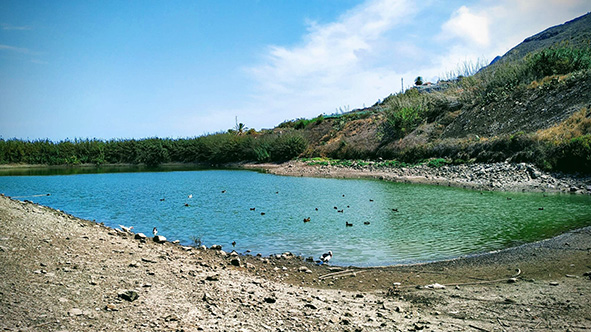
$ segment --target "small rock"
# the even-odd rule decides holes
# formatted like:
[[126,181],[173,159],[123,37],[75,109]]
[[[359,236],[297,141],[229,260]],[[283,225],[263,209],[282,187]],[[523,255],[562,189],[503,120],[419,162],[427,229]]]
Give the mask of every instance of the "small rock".
[[144,234],[142,233],[136,233],[134,237],[135,239],[142,240],[146,240],[147,238],[148,237]]
[[312,272],[308,267],[302,266],[298,268],[298,271],[301,272],[308,273],[312,273]]
[[115,304],[110,303],[106,305],[105,310],[110,311],[118,311],[118,309],[115,305]]
[[506,281],[509,283],[515,283],[517,282],[517,278],[510,278]]
[[557,286],[560,284],[557,282],[550,282],[549,285],[553,286]]
[[316,306],[310,303],[308,303],[303,306],[306,308],[312,309],[315,310],[318,308]]
[[241,263],[240,258],[236,257],[236,258],[231,259],[230,263],[234,266],[240,267],[241,265]]
[[180,240],[175,240],[171,242],[174,244],[179,244],[180,242]]
[[83,315],[83,311],[80,309],[76,308],[72,308],[68,313],[69,316],[79,316]]
[[136,268],[140,266],[141,265],[137,262],[131,262],[129,265],[129,267],[136,267]]
[[426,285],[425,288],[434,289],[445,289],[446,287],[447,286],[443,285],[437,283],[433,283],[435,284]]
[[211,275],[208,275],[205,280],[208,281],[219,281],[219,274],[215,274]]
[[220,245],[215,245],[215,244],[211,246],[210,249],[215,250],[221,250],[222,248],[222,246]]
[[131,302],[135,301],[139,296],[137,292],[133,290],[123,290],[118,293],[118,297]]
[[265,297],[264,300],[264,302],[271,304],[276,303],[276,298],[272,297]]
[[157,235],[153,237],[153,241],[157,243],[162,243],[166,242],[166,238],[164,236],[160,235]]
[[178,316],[174,314],[171,314],[167,316],[166,315],[165,320],[166,322],[173,321],[178,321],[180,320],[179,316]]

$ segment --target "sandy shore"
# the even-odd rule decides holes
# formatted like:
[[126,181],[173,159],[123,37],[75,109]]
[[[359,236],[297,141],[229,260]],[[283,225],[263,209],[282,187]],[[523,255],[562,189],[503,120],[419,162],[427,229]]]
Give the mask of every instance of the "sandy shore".
[[183,247],[168,242],[156,244],[151,238],[135,240],[135,235],[112,229],[28,202],[21,202],[1,196],[0,204],[0,328],[6,331],[414,331],[422,330],[435,331],[581,331],[591,329],[591,309],[588,302],[591,297],[591,228],[574,231],[549,240],[494,253],[429,264],[367,269],[318,266],[289,255],[274,257],[234,256],[218,250]]

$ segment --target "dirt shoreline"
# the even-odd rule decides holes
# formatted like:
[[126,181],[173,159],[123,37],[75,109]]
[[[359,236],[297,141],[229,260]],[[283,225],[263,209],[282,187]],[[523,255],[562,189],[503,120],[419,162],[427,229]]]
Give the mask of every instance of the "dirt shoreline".
[[[591,227],[568,232],[554,238],[496,252],[425,264],[368,268],[319,266],[288,254],[266,257],[235,255],[218,250],[189,248],[167,242],[157,244],[150,238],[135,240],[135,234],[122,232],[45,207],[0,196],[0,328],[9,331],[267,331],[516,331],[583,331],[591,329],[591,309],[588,304],[591,293]],[[536,182],[531,176],[532,169],[525,168],[525,173],[508,174],[504,165],[493,166],[470,183],[455,181],[455,185],[484,190],[482,184],[500,175],[525,179],[516,186],[488,187],[488,190],[546,190],[545,185],[554,183],[556,191],[587,194],[588,178],[567,179],[558,177]],[[400,180],[397,173],[383,174],[375,171],[314,167],[298,162],[276,165],[242,165],[243,169],[262,168],[273,174],[304,176],[358,177],[363,176]],[[460,170],[461,178],[480,170]],[[436,181],[430,173],[417,178]]]

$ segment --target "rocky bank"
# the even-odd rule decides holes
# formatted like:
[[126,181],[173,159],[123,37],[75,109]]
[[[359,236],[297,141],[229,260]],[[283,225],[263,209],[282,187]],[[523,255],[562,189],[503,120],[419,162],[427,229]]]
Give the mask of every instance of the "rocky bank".
[[580,194],[591,194],[591,176],[543,172],[533,165],[523,163],[515,164],[506,162],[489,164],[468,164],[431,167],[425,164],[409,167],[383,167],[377,162],[369,162],[365,165],[344,166],[340,165],[313,165],[300,161],[291,161],[283,164],[247,164],[241,166],[247,168],[261,168],[270,173],[280,175],[343,178],[372,178],[397,182],[418,183],[460,187],[485,191],[516,191],[539,192],[556,192]]

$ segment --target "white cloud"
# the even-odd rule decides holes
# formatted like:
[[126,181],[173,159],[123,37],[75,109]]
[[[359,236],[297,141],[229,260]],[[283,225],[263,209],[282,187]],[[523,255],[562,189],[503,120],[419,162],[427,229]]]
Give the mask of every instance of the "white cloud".
[[454,12],[450,20],[445,23],[442,27],[442,31],[441,38],[446,39],[457,37],[471,44],[475,44],[481,46],[488,46],[490,42],[489,33],[489,19],[483,14],[475,13],[465,6],[461,6],[458,10]]
[[[257,101],[275,110],[290,109],[293,117],[314,116],[323,113],[330,113],[340,106],[360,107],[365,103],[371,103],[393,91],[393,82],[400,82],[400,74],[384,69],[380,59],[384,56],[379,53],[382,48],[381,44],[391,42],[385,39],[384,35],[398,25],[410,23],[417,7],[409,0],[378,0],[365,3],[344,14],[335,22],[327,24],[308,23],[308,31],[301,43],[293,47],[273,46],[269,48],[265,63],[247,70],[253,76],[258,87]],[[286,116],[272,113],[271,117],[284,117],[280,121],[290,117]]]

